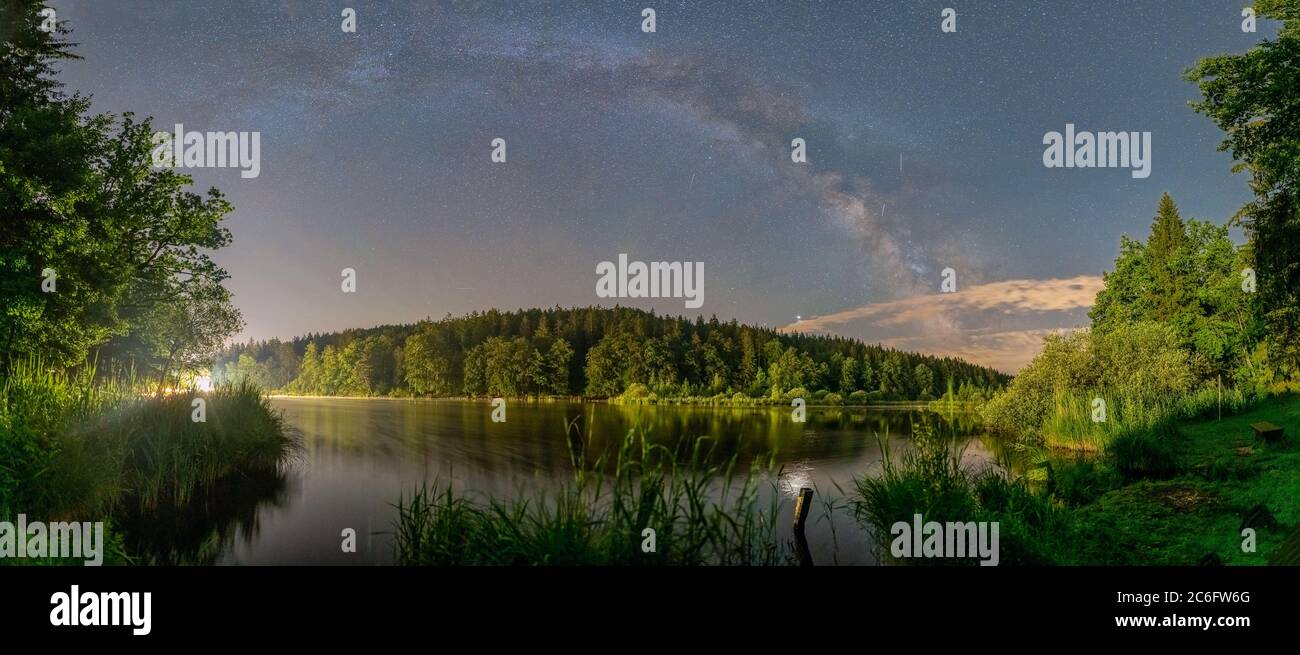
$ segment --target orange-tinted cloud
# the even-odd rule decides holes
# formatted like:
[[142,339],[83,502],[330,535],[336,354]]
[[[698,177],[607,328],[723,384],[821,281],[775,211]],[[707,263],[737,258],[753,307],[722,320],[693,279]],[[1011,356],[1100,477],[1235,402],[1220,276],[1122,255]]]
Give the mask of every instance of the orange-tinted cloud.
[[1087,324],[1085,310],[1090,307],[1103,282],[1100,276],[1077,276],[1069,279],[1011,280],[961,287],[954,293],[936,293],[871,304],[826,315],[806,318],[781,328],[788,332],[831,332],[897,348],[941,355],[951,355],[1009,372],[1017,371],[1034,356],[1041,347],[1042,337],[1054,331],[1076,328]]

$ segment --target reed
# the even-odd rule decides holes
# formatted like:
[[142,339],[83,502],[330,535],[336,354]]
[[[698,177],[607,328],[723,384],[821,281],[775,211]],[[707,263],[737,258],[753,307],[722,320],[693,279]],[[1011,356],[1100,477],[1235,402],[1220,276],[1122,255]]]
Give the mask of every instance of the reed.
[[[194,390],[165,396],[143,396],[131,378],[99,379],[92,366],[78,371],[51,370],[36,361],[13,363],[0,380],[0,517],[22,512],[47,519],[87,520],[108,515],[125,503],[135,503],[146,509],[165,503],[183,503],[200,487],[240,472],[287,466],[297,448],[297,441],[255,386],[246,383],[225,385],[204,394]],[[192,399],[203,398],[206,404],[206,421],[193,421]]]
[[[398,564],[417,565],[776,565],[794,563],[793,547],[777,537],[776,522],[782,503],[773,483],[770,494],[762,493],[771,461],[740,468],[734,456],[718,462],[711,439],[701,438],[674,448],[651,444],[639,430],[630,430],[611,458],[583,461],[583,448],[575,448],[573,478],[551,492],[506,500],[461,496],[450,484],[428,483],[399,501],[394,536]],[[653,530],[653,551],[646,552],[651,540],[649,530]]]

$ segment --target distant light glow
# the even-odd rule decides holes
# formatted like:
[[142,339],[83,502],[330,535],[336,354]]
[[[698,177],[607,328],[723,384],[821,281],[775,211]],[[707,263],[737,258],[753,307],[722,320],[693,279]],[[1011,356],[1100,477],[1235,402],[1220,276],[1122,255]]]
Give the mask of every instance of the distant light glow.
[[195,378],[194,384],[197,389],[201,391],[210,391],[212,388],[212,382],[210,376],[200,376]]

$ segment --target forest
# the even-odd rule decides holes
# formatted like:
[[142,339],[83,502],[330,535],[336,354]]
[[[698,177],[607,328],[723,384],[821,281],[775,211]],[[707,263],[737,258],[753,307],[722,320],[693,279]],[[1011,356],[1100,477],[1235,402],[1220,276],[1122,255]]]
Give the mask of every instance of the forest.
[[977,400],[1008,383],[1008,375],[954,358],[909,353],[840,337],[782,333],[769,329],[711,319],[661,316],[639,309],[590,307],[575,309],[491,310],[410,325],[387,326],[232,345],[220,353],[213,370],[213,380],[247,379],[267,389],[302,395],[491,396],[513,397],[539,395],[652,398],[716,397],[779,398],[805,394],[830,403],[935,399],[950,390],[964,400]]

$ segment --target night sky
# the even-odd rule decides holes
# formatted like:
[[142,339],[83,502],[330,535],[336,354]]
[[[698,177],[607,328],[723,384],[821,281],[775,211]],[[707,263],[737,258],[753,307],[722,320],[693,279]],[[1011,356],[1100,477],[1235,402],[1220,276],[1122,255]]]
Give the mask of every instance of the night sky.
[[[305,1],[213,2],[53,1],[85,60],[62,66],[67,88],[94,95],[94,110],[153,116],[159,129],[261,131],[261,175],[242,180],[237,169],[191,171],[200,190],[217,185],[236,207],[227,222],[235,243],[216,255],[248,324],[241,340],[461,315],[477,309],[614,304],[595,296],[596,264],[627,252],[632,260],[704,262],[704,306],[686,311],[681,300],[620,300],[625,305],[767,325],[826,331],[928,352],[953,353],[1011,371],[1029,358],[1045,330],[1086,324],[1086,308],[1124,233],[1145,236],[1161,192],[1169,191],[1187,216],[1223,221],[1250,197],[1244,176],[1233,176],[1216,127],[1187,107],[1198,91],[1181,74],[1201,56],[1245,50],[1277,29],[1264,21],[1255,35],[1241,32],[1241,1],[922,2],[578,2],[536,3]],[[1152,175],[1134,180],[1126,169],[1046,169],[1042,135],[1070,122],[1081,130],[1153,132]],[[940,270],[957,272],[958,294],[939,296]],[[808,143],[808,164],[790,162],[790,141],[798,136]],[[357,269],[357,294],[340,292],[340,269]],[[507,140],[507,164],[489,161],[492,139]],[[957,10],[957,33],[941,33],[941,10]],[[641,32],[643,6],[657,11],[657,33]],[[357,10],[357,33],[340,30],[344,6]]]

